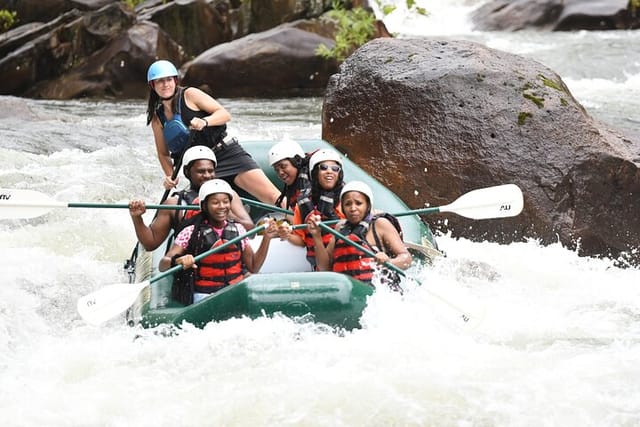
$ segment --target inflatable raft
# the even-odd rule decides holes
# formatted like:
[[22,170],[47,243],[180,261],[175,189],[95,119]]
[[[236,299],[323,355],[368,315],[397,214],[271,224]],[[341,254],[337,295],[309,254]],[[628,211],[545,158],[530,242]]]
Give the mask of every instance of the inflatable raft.
[[[252,318],[279,314],[302,320],[319,322],[335,327],[350,329],[359,327],[359,321],[367,303],[367,298],[375,291],[371,286],[339,273],[327,272],[312,272],[309,264],[306,260],[304,249],[276,239],[272,240],[267,258],[260,273],[251,275],[239,283],[228,287],[192,305],[184,306],[171,298],[172,274],[154,281],[154,277],[162,276],[157,269],[158,264],[171,242],[171,235],[165,243],[153,252],[148,252],[138,244],[131,259],[126,263],[131,283],[139,283],[150,280],[151,284],[139,296],[126,315],[129,324],[153,327],[163,324],[181,325],[185,321],[201,328],[210,322],[245,316]],[[429,227],[416,215],[399,216],[406,245],[414,256],[414,262],[428,262],[439,253]],[[359,180],[369,183],[375,195],[374,208],[391,213],[405,212],[410,210],[395,194],[365,172],[346,157],[343,162],[345,182]],[[279,189],[282,185],[267,161],[267,150],[278,141],[254,141],[241,143]],[[323,140],[305,140],[298,141],[307,153],[320,148],[335,148]],[[269,213],[266,209],[248,206],[251,217],[256,221]],[[261,237],[257,235],[250,240],[254,248],[258,247]],[[251,198],[245,192],[242,197]]]

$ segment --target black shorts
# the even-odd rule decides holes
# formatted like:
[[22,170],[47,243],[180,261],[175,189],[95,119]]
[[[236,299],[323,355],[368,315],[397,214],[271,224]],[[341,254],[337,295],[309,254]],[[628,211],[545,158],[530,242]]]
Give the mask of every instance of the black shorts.
[[255,169],[259,169],[258,165],[248,152],[247,153],[235,138],[229,138],[225,144],[224,148],[215,151],[217,161],[217,165],[215,169],[215,177],[226,181],[232,183],[236,176],[243,172]]

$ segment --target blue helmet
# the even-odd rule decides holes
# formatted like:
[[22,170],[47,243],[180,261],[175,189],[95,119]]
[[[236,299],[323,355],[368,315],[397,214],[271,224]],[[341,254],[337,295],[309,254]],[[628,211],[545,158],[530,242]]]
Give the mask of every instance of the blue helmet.
[[147,74],[147,78],[148,82],[158,79],[168,77],[178,77],[179,75],[178,71],[174,65],[170,61],[164,60],[159,60],[150,65]]

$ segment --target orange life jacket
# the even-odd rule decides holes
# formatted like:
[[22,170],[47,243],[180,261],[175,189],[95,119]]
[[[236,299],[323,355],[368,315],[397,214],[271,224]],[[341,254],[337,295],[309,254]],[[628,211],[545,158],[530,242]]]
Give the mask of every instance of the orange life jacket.
[[[333,253],[333,271],[346,274],[366,283],[371,283],[376,263],[375,258],[371,257],[350,245],[340,238],[336,238]],[[350,240],[374,252],[377,252],[366,240],[366,234],[370,225],[364,221],[354,227],[348,223],[342,226],[340,232]]]
[[[304,238],[304,242],[306,247],[307,252],[306,257],[310,264],[315,268],[316,264],[315,253],[315,243],[313,237],[309,231],[305,228]],[[323,230],[321,230],[322,241],[325,246],[328,244],[332,236],[331,234]],[[329,219],[317,210],[313,210],[309,215],[313,214],[316,215],[321,215],[322,221]],[[336,211],[337,216],[341,219],[344,219],[344,215],[339,207]]]

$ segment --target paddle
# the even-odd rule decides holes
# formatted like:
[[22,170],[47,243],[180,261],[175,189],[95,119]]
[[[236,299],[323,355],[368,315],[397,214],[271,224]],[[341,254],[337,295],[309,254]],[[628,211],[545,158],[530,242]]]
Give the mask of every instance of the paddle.
[[[41,192],[30,190],[8,189],[0,189],[0,219],[9,219],[32,218],[46,214],[52,209],[57,208],[96,208],[129,209],[128,204],[90,203],[82,202],[64,202],[58,201]],[[199,210],[201,206],[195,205],[176,205],[154,204],[147,204],[145,208],[150,209],[179,210]],[[249,199],[241,198],[241,201],[278,212],[292,214],[292,212],[279,207],[266,204]]]
[[[477,219],[483,219],[500,218],[517,216],[523,210],[523,195],[519,187],[515,183],[496,186],[473,190],[461,196],[453,202],[447,205],[436,207],[423,208],[392,214],[394,216],[398,217],[416,214],[429,214],[451,212],[468,218]],[[292,227],[294,229],[305,228],[307,224],[299,224]],[[339,220],[323,221],[324,224],[335,224]]]
[[[30,190],[8,189],[0,189],[0,219],[32,218],[46,214],[53,208],[105,208],[128,209],[128,204],[87,203],[81,202],[64,202],[58,201],[41,192]],[[191,210],[198,210],[201,208],[196,205],[182,206],[176,205],[150,204],[145,206],[150,209]]]
[[517,216],[523,210],[523,196],[522,192],[518,186],[514,184],[506,184],[502,185],[477,189],[464,194],[450,204],[439,207],[424,208],[393,214],[395,216],[405,216],[415,214],[426,214],[450,212],[472,219],[481,219],[500,218]]
[[[79,298],[77,302],[77,309],[82,318],[88,323],[97,325],[106,321],[122,313],[136,301],[140,293],[148,289],[151,284],[161,279],[174,274],[184,267],[181,265],[177,265],[145,281],[138,283],[125,283],[108,285],[98,290]],[[266,224],[254,228],[247,232],[228,241],[221,245],[202,253],[194,258],[196,262],[206,257],[255,234],[266,228]]]
[[[343,240],[344,242],[371,257],[375,257],[375,253],[359,244],[349,239],[348,237],[333,229],[324,223],[317,223],[321,228],[335,236],[335,237]],[[473,319],[469,313],[435,293],[427,289],[427,292],[456,311],[457,311],[461,318],[466,323]],[[407,277],[405,271],[388,262],[384,262],[384,265],[402,276]],[[421,284],[418,280],[411,278],[419,284]]]
[[272,212],[277,212],[290,215],[293,215],[293,212],[289,210],[276,206],[264,203],[254,200],[241,197],[241,200],[245,203],[258,207],[265,208],[263,209],[274,211]]

